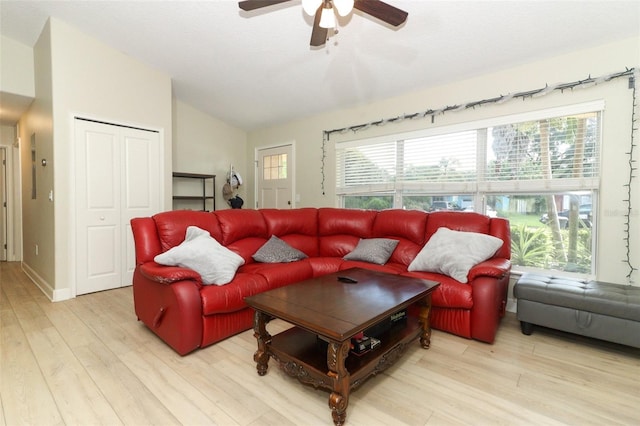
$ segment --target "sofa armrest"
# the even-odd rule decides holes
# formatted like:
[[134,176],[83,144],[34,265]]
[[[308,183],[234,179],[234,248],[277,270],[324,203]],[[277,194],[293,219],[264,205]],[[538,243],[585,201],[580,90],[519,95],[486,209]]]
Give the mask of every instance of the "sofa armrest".
[[147,262],[139,266],[140,272],[144,277],[152,281],[164,284],[169,284],[180,281],[189,280],[193,280],[198,288],[202,287],[202,280],[200,274],[191,269],[182,267],[161,265],[155,262]]
[[484,276],[496,278],[501,278],[510,272],[511,264],[510,260],[503,258],[492,258],[480,263],[476,265],[469,271],[468,278],[469,282],[478,277]]
[[[187,279],[167,283],[165,273],[155,280],[143,275],[140,266],[135,269],[133,279],[133,297],[136,316],[141,321],[178,353],[184,355],[201,346],[203,338],[203,324],[202,301],[198,282],[194,279]],[[165,267],[155,264],[162,269],[180,269],[182,268]]]
[[500,320],[505,313],[509,274],[500,277],[479,276],[470,282],[473,294],[473,306],[471,310],[471,338],[489,343],[494,343],[495,337]]
[[134,218],[130,220],[132,234],[134,238],[136,261],[136,266],[153,260],[156,255],[162,252],[161,242],[158,236],[156,224],[152,217],[142,217],[140,218]]

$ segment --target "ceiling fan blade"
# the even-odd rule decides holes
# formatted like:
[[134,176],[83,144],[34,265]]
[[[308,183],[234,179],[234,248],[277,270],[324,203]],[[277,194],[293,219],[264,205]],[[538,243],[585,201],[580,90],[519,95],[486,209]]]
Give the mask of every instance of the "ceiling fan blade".
[[393,26],[398,26],[406,21],[408,14],[409,13],[378,0],[355,0],[354,7],[359,10],[377,18]]
[[238,2],[239,8],[245,11],[250,11],[261,8],[281,3],[287,2],[292,0],[246,0]]
[[321,4],[317,11],[315,15],[313,28],[311,36],[310,45],[315,47],[325,45],[327,38],[328,30],[327,28],[323,28],[319,26],[320,19],[322,12],[323,5]]

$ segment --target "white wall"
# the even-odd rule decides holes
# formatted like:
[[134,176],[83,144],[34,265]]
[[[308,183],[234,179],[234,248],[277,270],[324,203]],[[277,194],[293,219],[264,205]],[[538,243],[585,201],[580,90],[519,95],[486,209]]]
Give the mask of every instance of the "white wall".
[[[246,139],[246,133],[242,130],[231,126],[218,119],[198,110],[183,102],[174,99],[173,108],[173,170],[180,172],[212,174],[216,174],[216,209],[223,209],[229,208],[222,197],[222,186],[225,182],[226,174],[232,164],[242,174],[245,165]],[[185,182],[177,182],[175,189],[193,192],[193,186]],[[181,204],[175,208],[202,208],[197,206]],[[245,198],[243,185],[239,192],[241,197]],[[189,187],[179,188],[180,183]]]
[[[409,94],[359,107],[334,111],[294,122],[252,132],[247,137],[247,181],[253,183],[255,178],[252,164],[254,149],[261,147],[296,140],[296,187],[301,196],[298,207],[313,206],[332,206],[336,205],[335,188],[334,143],[338,140],[348,140],[472,121],[493,117],[601,99],[606,101],[602,155],[602,184],[599,210],[597,279],[625,283],[627,271],[621,261],[626,255],[623,238],[625,202],[624,185],[627,180],[627,168],[631,123],[631,90],[626,89],[628,81],[623,79],[587,89],[549,95],[524,101],[520,100],[447,114],[437,117],[433,125],[429,119],[410,121],[343,135],[333,135],[327,149],[325,175],[325,195],[321,194],[322,130],[331,130],[411,113],[490,98],[509,93],[541,88],[548,84],[576,81],[591,76],[604,75],[640,65],[640,36],[533,62],[509,69],[441,86],[416,90]],[[632,219],[632,264],[640,268],[640,177],[634,181],[633,191],[634,209]],[[632,274],[635,282],[640,283],[640,270]],[[253,192],[248,190],[249,205],[253,205]],[[640,133],[635,142],[640,141]]]
[[34,72],[34,62],[33,53],[31,48],[14,40],[4,36],[0,36],[0,92],[10,93],[33,98],[35,95]]
[[[171,81],[169,76],[151,68],[51,17],[34,49],[36,89],[36,101],[21,122],[21,131],[27,139],[35,132],[38,148],[42,150],[38,157],[48,159],[47,167],[38,167],[38,200],[30,200],[30,185],[22,190],[29,198],[24,200],[25,267],[49,297],[57,301],[72,296],[75,277],[75,233],[73,117],[79,116],[158,130],[164,143],[163,166],[165,179],[158,183],[163,188],[171,188],[171,146],[172,142]],[[23,159],[23,182],[30,182],[30,170]],[[164,209],[171,209],[170,190],[165,190]],[[47,201],[49,190],[54,192],[54,202]],[[39,254],[35,256],[34,244],[39,245]]]
[[[37,159],[47,158],[51,160],[53,153],[53,122],[51,46],[50,30],[47,23],[33,49],[35,86],[35,98],[28,111],[20,120],[18,128],[21,141],[20,147],[22,194],[23,265],[25,270],[41,289],[52,299],[55,280],[55,260],[54,251],[55,237],[53,204],[46,201],[46,197],[38,197],[32,200],[32,173],[31,138],[35,137]],[[52,168],[36,167],[36,181],[40,194],[44,187],[53,188],[53,179]],[[35,255],[36,244],[39,251],[43,255]]]

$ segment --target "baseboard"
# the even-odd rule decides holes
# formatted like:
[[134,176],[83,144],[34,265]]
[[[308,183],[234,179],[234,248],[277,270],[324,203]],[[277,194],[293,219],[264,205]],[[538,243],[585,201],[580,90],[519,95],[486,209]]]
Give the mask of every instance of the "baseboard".
[[22,269],[27,276],[45,295],[50,301],[54,302],[66,300],[70,299],[71,297],[70,289],[56,290],[44,279],[34,270],[27,264],[24,262],[21,263]]

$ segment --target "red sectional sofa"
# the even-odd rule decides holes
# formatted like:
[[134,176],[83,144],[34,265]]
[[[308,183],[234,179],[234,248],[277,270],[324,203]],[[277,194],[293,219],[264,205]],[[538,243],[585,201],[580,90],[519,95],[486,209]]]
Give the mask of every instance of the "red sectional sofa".
[[[133,282],[135,311],[139,319],[179,354],[184,355],[198,348],[207,346],[252,327],[254,313],[244,302],[244,297],[313,277],[354,267],[361,267],[433,280],[442,283],[432,296],[432,327],[465,337],[492,343],[505,310],[510,268],[510,234],[508,220],[501,218],[491,218],[477,213],[445,211],[429,213],[411,210],[391,210],[377,211],[331,208],[303,208],[290,210],[224,210],[212,212],[168,211],[149,217],[132,219],[131,223],[135,242],[136,260]],[[430,272],[408,272],[408,266],[439,227],[486,234],[500,238],[504,242],[493,257],[473,267],[468,274],[468,282],[464,284],[446,275]],[[163,266],[154,261],[154,257],[182,243],[188,226],[196,226],[209,232],[214,239],[243,258],[245,262],[237,271],[231,282],[225,285],[203,285],[200,275],[192,270],[175,266]],[[382,265],[342,259],[352,251],[361,239],[388,238],[400,241],[387,263]],[[309,258],[289,263],[258,263],[251,257],[274,234],[292,247],[305,253]]]

